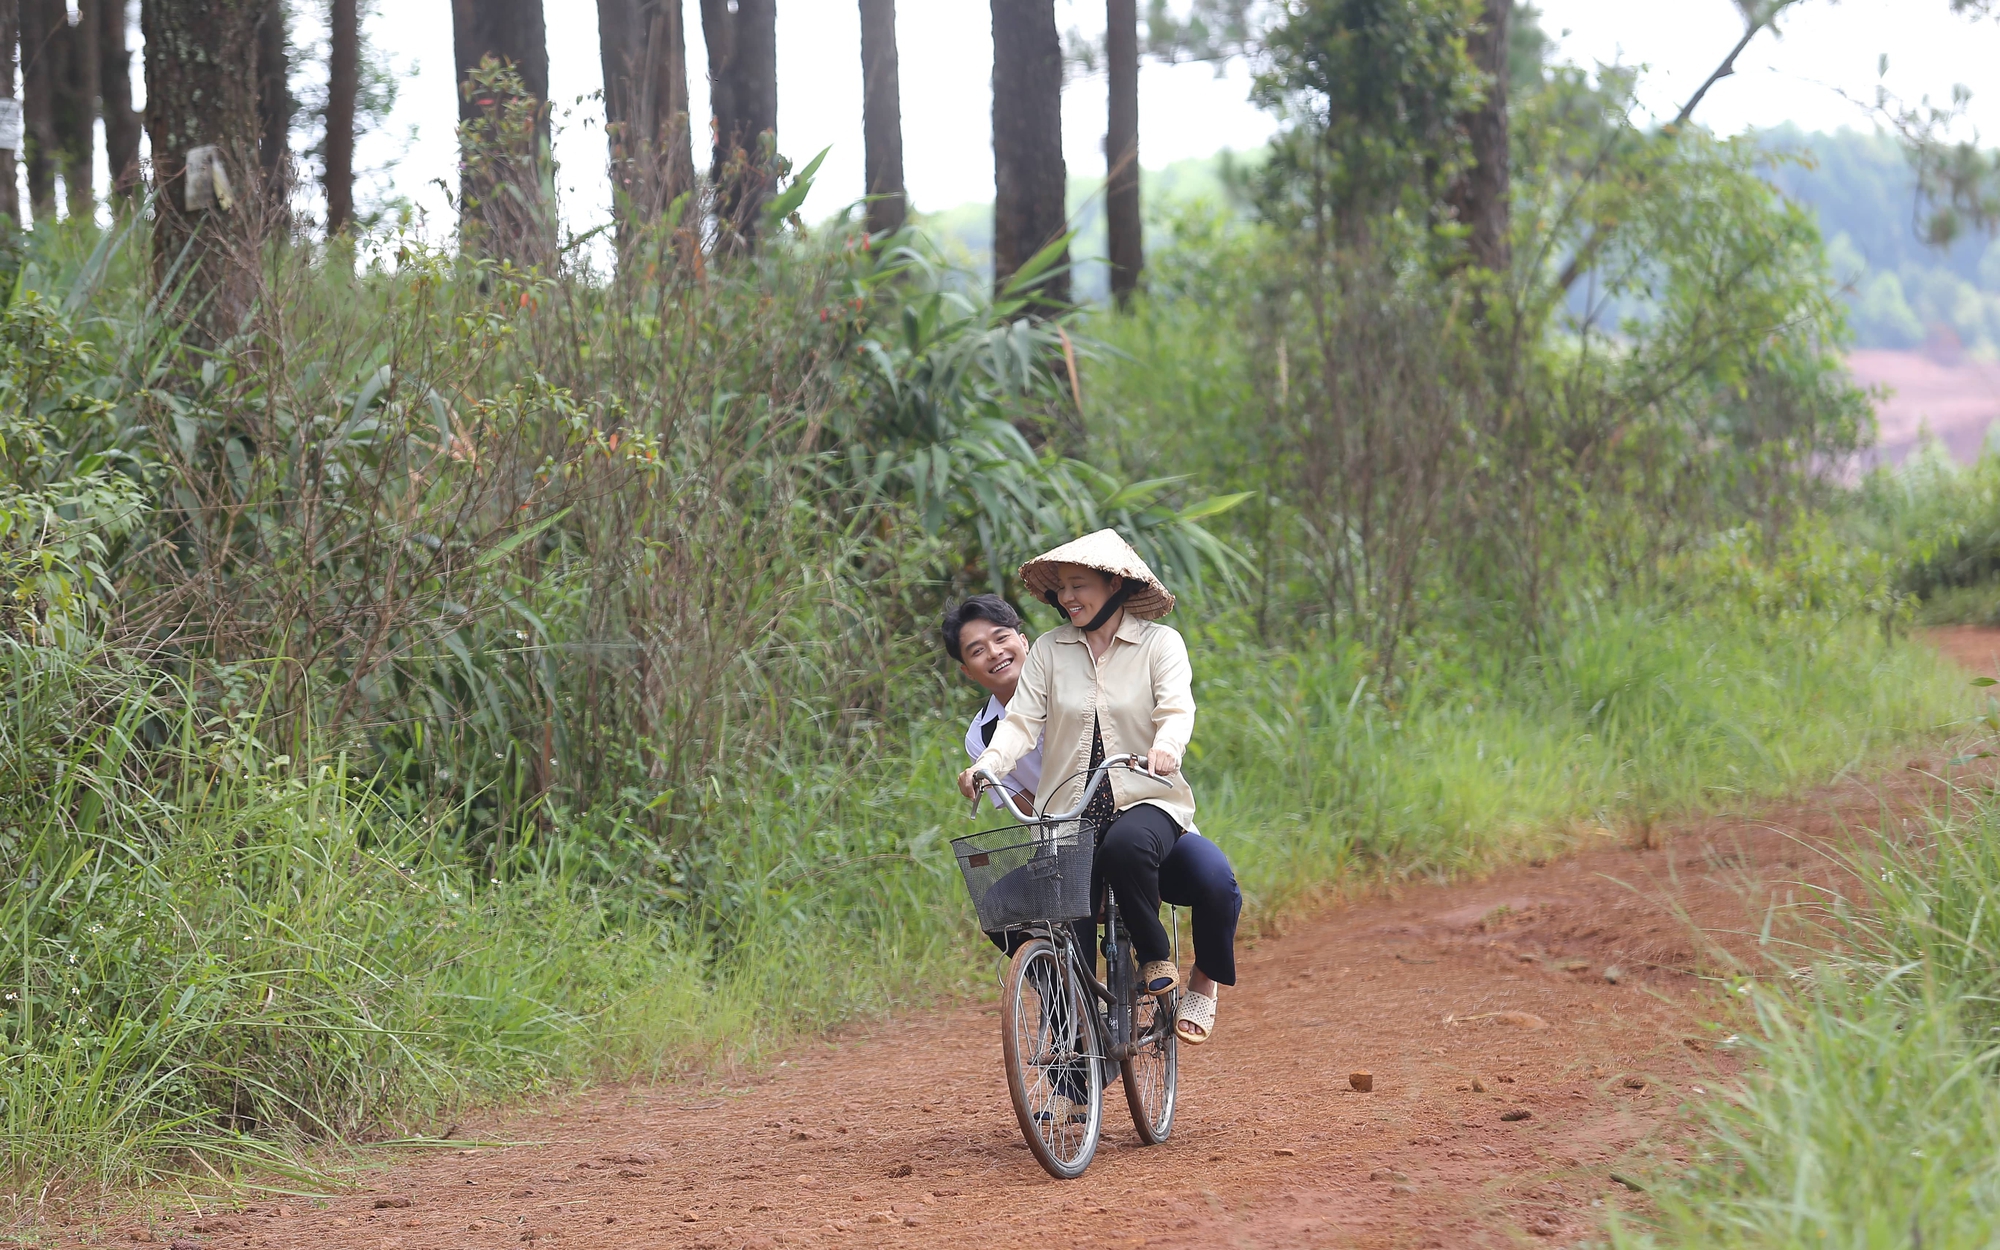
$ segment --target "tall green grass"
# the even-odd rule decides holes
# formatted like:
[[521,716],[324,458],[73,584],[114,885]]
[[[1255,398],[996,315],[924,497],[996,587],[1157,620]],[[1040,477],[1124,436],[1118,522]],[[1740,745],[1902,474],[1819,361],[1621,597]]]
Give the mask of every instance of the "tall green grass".
[[1986,1247],[2000,1241],[2000,902],[2000,800],[1985,788],[1958,793],[1954,812],[1938,811],[1913,834],[1889,828],[1852,865],[1860,896],[1839,901],[1839,918],[1822,936],[1824,949],[1776,965],[1784,975],[1746,986],[1749,1019],[1742,1033],[1751,1063],[1738,1091],[1703,1108],[1709,1139],[1694,1168],[1665,1187],[1654,1227],[1620,1234],[1621,1245],[1720,1247]]
[[0,891],[0,1171],[22,1182],[104,1185],[168,1174],[215,1177],[240,1166],[293,1168],[316,1141],[434,1130],[431,1117],[467,1102],[601,1076],[655,1075],[696,1063],[729,1065],[803,1029],[941,990],[963,966],[944,926],[923,922],[944,866],[913,863],[912,809],[885,778],[851,798],[853,778],[792,772],[782,787],[750,774],[729,830],[712,845],[699,908],[664,906],[659,889],[602,880],[601,865],[556,853],[502,879],[477,876],[446,829],[411,826],[347,771],[347,759],[274,756],[247,724],[208,719],[167,683],[1,640],[9,715],[0,729],[0,848],[20,870]]
[[[576,1082],[756,1062],[804,1032],[969,990],[992,954],[976,936],[946,840],[971,825],[950,783],[971,691],[879,739],[882,749],[861,764],[787,757],[747,761],[717,793],[700,853],[613,872],[583,838],[550,838],[503,881],[475,873],[444,829],[411,825],[376,800],[340,757],[275,757],[244,724],[207,721],[164,690],[48,651],[9,649],[10,694],[0,835],[26,871],[0,887],[0,976],[8,1010],[0,1088],[0,1166],[20,1180],[85,1185],[300,1162],[315,1141],[433,1131],[456,1106]],[[1785,629],[1728,617],[1665,617],[1633,611],[1590,619],[1541,662],[1509,668],[1439,661],[1432,684],[1380,699],[1359,656],[1259,651],[1220,625],[1193,629],[1202,714],[1190,760],[1205,830],[1230,852],[1260,916],[1333,888],[1386,875],[1462,873],[1557,849],[1582,826],[1626,827],[1652,813],[1729,803],[1832,777],[1897,739],[1923,735],[1964,712],[1963,685],[1927,652],[1858,623]],[[126,755],[143,746],[153,767],[142,785]]]
[[1586,618],[1543,655],[1513,662],[1424,656],[1409,690],[1389,702],[1379,697],[1359,655],[1220,653],[1205,673],[1203,721],[1194,754],[1203,825],[1224,835],[1246,881],[1269,906],[1313,891],[1341,874],[1446,877],[1546,853],[1569,843],[1581,825],[1639,837],[1663,814],[1737,805],[1825,780],[1862,765],[1890,743],[1918,736],[1965,715],[1971,704],[1961,678],[1920,645],[1887,644],[1873,623],[1794,617],[1781,624],[1746,616],[1630,609]]

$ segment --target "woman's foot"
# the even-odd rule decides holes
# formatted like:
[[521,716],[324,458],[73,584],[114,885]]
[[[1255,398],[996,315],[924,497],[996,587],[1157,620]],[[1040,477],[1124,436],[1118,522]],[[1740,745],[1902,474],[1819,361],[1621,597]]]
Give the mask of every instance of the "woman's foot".
[[1179,988],[1180,979],[1177,967],[1169,959],[1146,962],[1140,970],[1139,985],[1141,993],[1156,996],[1164,996]]
[[1060,1094],[1051,1097],[1046,1107],[1034,1113],[1034,1118],[1038,1123],[1049,1124],[1078,1123],[1088,1119],[1088,1106]]
[[1176,1021],[1176,1032],[1180,1040],[1190,1045],[1200,1046],[1212,1036],[1217,1004],[1216,997],[1191,990],[1181,998]]

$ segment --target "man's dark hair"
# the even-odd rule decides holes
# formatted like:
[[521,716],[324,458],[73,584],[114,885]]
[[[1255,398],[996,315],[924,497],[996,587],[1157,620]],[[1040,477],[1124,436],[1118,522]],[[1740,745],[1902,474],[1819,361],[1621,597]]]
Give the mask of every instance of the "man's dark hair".
[[982,594],[970,598],[946,611],[942,619],[941,631],[945,648],[953,661],[963,663],[960,641],[963,626],[970,621],[984,620],[1006,629],[1022,631],[1022,619],[1016,610],[998,595]]

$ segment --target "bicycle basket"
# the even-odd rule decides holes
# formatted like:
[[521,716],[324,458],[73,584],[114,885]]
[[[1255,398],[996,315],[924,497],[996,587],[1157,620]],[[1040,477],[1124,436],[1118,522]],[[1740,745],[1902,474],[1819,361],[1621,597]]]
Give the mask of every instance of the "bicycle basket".
[[982,929],[996,931],[1037,922],[1059,922],[1085,918],[1093,913],[1090,885],[1095,839],[1081,822],[1069,822],[1051,827],[1014,825],[953,839],[952,846]]

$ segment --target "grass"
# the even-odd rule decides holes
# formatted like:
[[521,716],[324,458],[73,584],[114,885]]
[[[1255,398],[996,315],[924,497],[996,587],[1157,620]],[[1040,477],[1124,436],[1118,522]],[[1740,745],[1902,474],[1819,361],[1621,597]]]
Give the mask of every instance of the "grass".
[[1746,988],[1751,1018],[1743,1033],[1753,1061],[1739,1091],[1704,1108],[1709,1141],[1693,1169],[1665,1187],[1654,1226],[1620,1234],[1623,1245],[1730,1247],[1984,1247],[2000,1239],[2000,1034],[2000,804],[1989,789],[1959,793],[1954,813],[1938,812],[1914,835],[1884,834],[1854,868],[1866,887],[1809,965]]
[[[990,953],[976,940],[946,840],[968,825],[949,778],[957,767],[960,702],[886,736],[859,771],[805,759],[760,760],[714,806],[708,840],[665,879],[607,874],[561,838],[505,881],[476,878],[455,846],[385,810],[337,759],[273,758],[242,725],[203,723],[162,689],[134,695],[129,676],[19,647],[10,652],[9,795],[53,795],[0,810],[16,877],[0,889],[0,981],[10,987],[0,1088],[0,1163],[26,1192],[301,1164],[314,1140],[424,1131],[455,1106],[595,1079],[652,1078],[696,1067],[755,1063],[801,1033],[970,990]],[[1193,639],[1203,713],[1191,759],[1204,829],[1231,853],[1259,916],[1383,876],[1461,874],[1558,849],[1585,827],[1627,827],[1656,813],[1738,803],[1826,779],[1965,713],[1964,685],[1921,646],[1888,643],[1869,625],[1772,627],[1728,618],[1665,617],[1635,611],[1589,620],[1542,662],[1499,673],[1437,662],[1431,685],[1384,702],[1343,652],[1264,653],[1216,625]],[[128,781],[125,755],[148,734],[174,764],[165,790]],[[87,731],[66,718],[93,707]]]
[[1270,908],[1346,875],[1439,877],[1480,871],[1568,846],[1581,826],[1640,837],[1659,816],[1741,804],[1832,779],[1887,747],[1964,716],[1970,705],[1962,678],[1920,645],[1886,645],[1872,624],[1801,621],[1783,628],[1740,618],[1630,611],[1583,622],[1540,659],[1507,673],[1484,674],[1426,658],[1416,668],[1430,675],[1397,706],[1374,697],[1358,661],[1317,663],[1299,654],[1269,664],[1248,653],[1209,670],[1199,768],[1204,819],[1223,834],[1248,888]]

